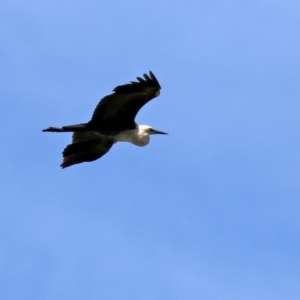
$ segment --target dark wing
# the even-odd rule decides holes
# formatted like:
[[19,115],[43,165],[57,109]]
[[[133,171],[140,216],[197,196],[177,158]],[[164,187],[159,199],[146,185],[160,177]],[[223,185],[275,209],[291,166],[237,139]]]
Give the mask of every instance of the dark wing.
[[125,129],[134,129],[136,125],[134,120],[139,110],[149,101],[155,97],[157,97],[161,88],[159,83],[154,74],[150,71],[149,75],[144,74],[144,78],[137,77],[138,82],[132,82],[128,84],[118,86],[114,89],[114,93],[103,98],[97,106],[89,123],[90,128],[97,129],[104,133],[118,132]]
[[112,146],[115,142],[114,140],[103,137],[93,132],[73,132],[72,144],[70,144],[64,149],[63,154],[63,161],[61,165],[62,168],[68,167],[72,165],[84,162],[90,162],[100,158],[109,151]]

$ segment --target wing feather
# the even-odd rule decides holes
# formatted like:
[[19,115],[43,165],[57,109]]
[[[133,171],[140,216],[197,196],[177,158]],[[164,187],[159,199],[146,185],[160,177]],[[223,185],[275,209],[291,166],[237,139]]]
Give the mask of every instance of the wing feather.
[[107,132],[117,132],[124,128],[129,129],[134,129],[136,125],[134,120],[139,110],[148,102],[159,95],[159,92],[161,88],[159,83],[154,74],[150,71],[149,75],[143,74],[144,78],[137,77],[137,82],[132,81],[131,83],[118,86],[113,90],[113,93],[101,99],[96,108],[89,123],[91,127],[99,130],[104,133]]
[[64,149],[63,154],[63,161],[61,165],[62,168],[65,168],[75,164],[78,164],[84,162],[90,162],[98,159],[108,152],[112,146],[115,142],[114,140],[103,137],[96,133],[92,132],[74,132],[72,140],[72,144],[70,144]]

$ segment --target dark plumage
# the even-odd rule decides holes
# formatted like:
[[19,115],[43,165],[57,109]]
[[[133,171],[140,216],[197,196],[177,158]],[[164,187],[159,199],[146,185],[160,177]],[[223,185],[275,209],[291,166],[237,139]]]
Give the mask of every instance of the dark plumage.
[[134,120],[139,110],[148,102],[155,97],[157,97],[161,88],[154,74],[150,71],[150,76],[144,73],[144,79],[137,77],[138,82],[132,82],[128,84],[118,86],[114,89],[114,93],[103,98],[98,104],[89,123],[94,129],[99,130],[103,133],[118,133],[126,129],[135,129],[136,125]]
[[[72,144],[68,145],[63,152],[64,160],[60,167],[64,168],[79,163],[84,162],[93,161],[99,158],[109,151],[113,144],[118,141],[128,141],[134,144],[142,146],[148,143],[148,141],[142,141],[139,145],[138,139],[142,140],[143,137],[138,135],[144,134],[165,133],[159,131],[153,130],[146,133],[147,128],[139,129],[135,122],[135,118],[139,110],[149,101],[159,95],[161,87],[154,74],[150,71],[149,75],[144,74],[144,78],[137,77],[138,81],[118,86],[113,91],[113,93],[101,99],[95,109],[90,121],[86,123],[64,126],[60,128],[54,127],[49,127],[43,130],[45,132],[73,132]],[[121,135],[124,131],[128,134],[125,136]]]

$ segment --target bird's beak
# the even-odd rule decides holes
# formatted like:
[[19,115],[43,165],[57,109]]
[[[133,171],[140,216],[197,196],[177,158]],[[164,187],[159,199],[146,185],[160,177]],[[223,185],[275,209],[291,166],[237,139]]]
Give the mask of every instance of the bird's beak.
[[168,133],[154,129],[152,129],[152,133],[155,134],[168,134]]

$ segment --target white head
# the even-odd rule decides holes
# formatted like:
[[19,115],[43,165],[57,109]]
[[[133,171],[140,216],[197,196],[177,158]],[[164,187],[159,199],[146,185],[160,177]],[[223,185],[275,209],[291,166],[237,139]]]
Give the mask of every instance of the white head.
[[140,145],[143,146],[148,144],[150,139],[150,135],[157,134],[167,134],[167,133],[157,130],[147,125],[137,125],[137,132],[138,138],[140,142]]
[[138,125],[138,131],[139,133],[143,133],[147,135],[158,134],[168,134],[165,132],[163,132],[155,129],[147,125]]

